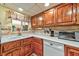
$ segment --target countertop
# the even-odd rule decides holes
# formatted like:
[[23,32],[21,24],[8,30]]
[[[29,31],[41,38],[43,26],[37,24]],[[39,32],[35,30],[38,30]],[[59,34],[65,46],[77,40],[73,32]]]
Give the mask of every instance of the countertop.
[[57,38],[59,37],[51,37],[47,35],[43,34],[33,33],[28,33],[24,34],[20,35],[22,36],[14,35],[8,35],[2,36],[1,40],[1,44],[12,41],[19,40],[23,39],[23,38],[36,37],[41,38],[45,40],[48,40],[58,42],[63,44],[70,45],[75,47],[79,47],[79,42],[66,40],[60,39]]

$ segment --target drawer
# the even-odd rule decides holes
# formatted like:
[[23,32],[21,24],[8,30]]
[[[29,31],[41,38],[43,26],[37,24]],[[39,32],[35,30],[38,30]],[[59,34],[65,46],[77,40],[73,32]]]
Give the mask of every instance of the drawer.
[[21,42],[21,45],[24,45],[31,44],[32,40],[28,38],[25,39],[24,38]]
[[14,41],[10,42],[2,44],[2,52],[12,49],[16,47],[20,46],[20,41]]
[[8,51],[2,53],[2,56],[19,56],[20,54],[19,55],[20,51],[20,48],[14,48],[16,49],[12,49]]
[[33,38],[33,41],[38,43],[42,44],[42,39],[38,38]]

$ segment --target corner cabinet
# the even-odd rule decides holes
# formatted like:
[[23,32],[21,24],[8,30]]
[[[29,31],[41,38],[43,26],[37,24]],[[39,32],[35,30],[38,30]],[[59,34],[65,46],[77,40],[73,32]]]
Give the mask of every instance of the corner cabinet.
[[65,45],[64,48],[64,55],[67,56],[79,56],[79,48],[67,45]]
[[30,56],[34,53],[38,56],[43,56],[43,40],[39,38],[33,37],[28,37],[30,38],[25,38],[20,40],[14,41],[9,42],[1,44],[1,50],[0,55],[3,56]]

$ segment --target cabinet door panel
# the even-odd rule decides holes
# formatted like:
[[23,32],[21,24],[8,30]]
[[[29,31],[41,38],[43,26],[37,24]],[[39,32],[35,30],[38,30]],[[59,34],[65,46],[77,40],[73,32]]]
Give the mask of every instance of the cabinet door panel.
[[76,12],[75,6],[76,5],[71,3],[69,4],[63,4],[57,7],[57,17],[56,15],[57,22],[56,20],[57,25],[69,25],[77,23],[76,22],[76,14],[73,12]]
[[54,25],[54,9],[52,9],[44,13],[44,26],[49,26]]
[[72,11],[73,7],[72,4],[68,4],[64,6],[63,9],[63,22],[72,22],[73,10]]
[[31,22],[33,23],[31,23],[33,28],[37,27],[37,21],[36,16],[35,16],[31,18],[33,20]]
[[33,43],[33,50],[35,54],[39,56],[43,56],[43,40],[39,38],[33,38],[32,45]]
[[58,7],[57,7],[56,11],[57,9],[57,18],[56,16],[57,20],[56,22],[58,23],[62,23],[63,21],[63,10],[62,6]]
[[68,52],[69,52],[68,55],[71,56],[79,56],[79,50],[71,49],[69,49]]
[[33,41],[34,48],[38,48],[42,50],[42,44],[41,44],[34,42]]
[[79,56],[79,48],[66,45],[65,44],[64,49],[65,56]]
[[34,52],[36,52],[34,53],[38,56],[42,56],[43,54],[42,55],[42,50],[36,47]]
[[79,24],[79,3],[77,3],[77,24]]
[[24,51],[24,55],[29,55],[27,54],[32,53],[31,45],[26,45],[23,47]]
[[36,16],[37,18],[36,17],[37,21],[37,26],[40,27],[38,28],[43,27],[44,21],[43,23],[44,19],[44,14],[42,13],[43,14],[39,14]]

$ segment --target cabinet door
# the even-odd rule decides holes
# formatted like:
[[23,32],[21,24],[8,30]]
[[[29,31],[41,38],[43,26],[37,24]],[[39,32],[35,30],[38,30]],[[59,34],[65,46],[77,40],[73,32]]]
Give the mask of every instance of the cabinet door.
[[63,9],[63,22],[67,24],[74,24],[76,20],[75,17],[74,13],[76,9],[72,9],[74,8],[74,5],[72,4],[68,4],[64,6]]
[[[63,22],[63,10],[62,6],[58,6],[55,10],[56,10],[56,13],[57,15],[55,20],[57,24],[59,24]],[[57,20],[56,21],[56,19],[57,19]]]
[[54,25],[54,9],[52,9],[44,13],[44,26],[49,26]]
[[34,38],[35,40],[34,39],[32,43],[33,45],[33,50],[35,54],[39,56],[43,56],[43,40],[41,39]]
[[72,7],[73,9],[72,4],[68,4],[64,6],[63,7],[63,22],[72,22],[72,16],[73,14],[72,9]]
[[37,24],[38,28],[44,27],[43,26],[44,21],[43,23],[44,20],[44,14],[42,13],[43,14],[39,14],[35,17],[37,17],[36,20],[37,18],[37,23],[38,25]]
[[65,56],[79,56],[79,48],[71,46],[66,45],[65,44],[64,49]]
[[37,26],[37,21],[36,16],[35,16],[31,18],[31,24],[33,28],[36,28]]
[[[74,11],[76,11],[76,9],[74,9],[74,4],[71,3],[70,4],[63,4],[57,7],[57,17],[56,17],[57,18],[57,23],[58,25],[71,25],[71,24],[75,24],[76,23],[76,19],[75,16],[77,16],[74,14]],[[73,10],[74,9],[74,10]]]
[[69,49],[68,52],[68,56],[79,56],[79,50],[73,49]]
[[26,45],[22,48],[24,48],[24,55],[28,56],[28,55],[32,53],[31,44],[27,45]]
[[77,3],[77,24],[79,24],[79,3]]

